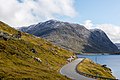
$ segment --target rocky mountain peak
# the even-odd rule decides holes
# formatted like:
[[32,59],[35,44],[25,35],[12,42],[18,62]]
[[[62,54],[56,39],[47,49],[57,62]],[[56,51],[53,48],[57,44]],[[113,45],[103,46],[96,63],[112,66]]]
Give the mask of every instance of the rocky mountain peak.
[[66,22],[59,21],[55,20],[49,20],[45,22],[40,23],[42,24],[37,24],[32,27],[34,28],[22,28],[20,29],[21,31],[29,33],[34,35],[40,37],[44,38],[52,42],[57,45],[61,46],[61,47],[74,52],[81,52],[79,51],[86,52],[108,52],[112,53],[113,52],[117,52],[118,50],[118,49],[110,40],[104,32],[105,31],[99,30],[101,29],[97,29],[89,30],[84,27],[84,26],[77,24]]

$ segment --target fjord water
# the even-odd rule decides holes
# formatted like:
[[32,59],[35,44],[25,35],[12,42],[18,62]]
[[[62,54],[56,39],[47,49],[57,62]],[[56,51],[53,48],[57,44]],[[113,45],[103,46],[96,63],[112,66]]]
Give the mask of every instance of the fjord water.
[[107,65],[107,68],[108,66],[111,70],[112,68],[112,74],[118,79],[120,79],[120,55],[76,55],[80,58],[81,57],[85,57],[90,59],[97,63],[102,64],[103,66],[103,64]]

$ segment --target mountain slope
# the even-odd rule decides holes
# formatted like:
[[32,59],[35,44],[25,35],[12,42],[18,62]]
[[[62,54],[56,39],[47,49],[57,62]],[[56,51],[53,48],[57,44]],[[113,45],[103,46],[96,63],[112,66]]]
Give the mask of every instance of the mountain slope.
[[118,48],[120,51],[120,43],[115,43],[115,44]]
[[80,51],[85,52],[96,52],[94,53],[101,52],[108,52],[112,53],[113,52],[117,52],[118,50],[116,46],[114,45],[103,31],[97,29],[95,30],[89,30],[84,27],[84,26],[77,24],[70,23],[66,22],[63,22],[55,20],[50,20],[48,21],[39,23],[35,25],[30,25],[32,26],[20,28],[21,31],[29,33],[34,35],[37,36],[47,39],[49,41],[50,41],[55,44],[61,46],[61,47],[74,52],[79,53]]
[[[66,63],[66,59],[72,55],[74,54],[70,52],[56,46],[51,44],[51,43],[43,39],[37,37],[24,33],[23,32],[21,38],[17,38],[11,35],[16,34],[14,35],[18,34],[18,31],[14,29],[0,21],[0,78],[6,78],[4,79],[11,78],[32,78],[36,80],[67,80],[69,79],[59,74],[59,69]],[[7,38],[9,39],[6,39]]]

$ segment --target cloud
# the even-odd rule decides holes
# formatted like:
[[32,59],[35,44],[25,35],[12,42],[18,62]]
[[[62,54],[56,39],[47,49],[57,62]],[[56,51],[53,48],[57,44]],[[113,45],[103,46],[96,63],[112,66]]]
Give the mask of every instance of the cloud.
[[76,0],[7,0],[9,1],[4,0],[0,0],[0,20],[5,22],[15,27],[15,26],[19,26],[28,25],[39,22],[44,20],[51,19],[51,18],[54,19],[56,18],[55,15],[66,16],[71,17],[71,18],[76,16],[77,14],[76,10],[74,8],[74,1]]
[[92,29],[93,28],[93,24],[91,20],[88,20],[84,21],[83,25],[88,29]]
[[112,42],[116,43],[120,43],[120,26],[118,26],[111,24],[93,24],[91,20],[87,20],[83,22],[85,23],[83,25],[88,29],[95,29],[95,28],[103,30],[105,32]]

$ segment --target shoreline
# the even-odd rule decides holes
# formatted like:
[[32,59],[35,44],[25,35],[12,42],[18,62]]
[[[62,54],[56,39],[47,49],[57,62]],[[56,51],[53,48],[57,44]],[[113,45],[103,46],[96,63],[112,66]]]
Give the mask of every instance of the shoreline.
[[120,79],[119,73],[120,75],[120,68],[119,70],[120,64],[118,64],[120,61],[120,55],[77,55],[78,59],[79,57],[82,58],[80,57],[85,57],[90,59],[99,64],[106,65],[107,65],[107,67],[111,68],[112,72],[113,75],[118,79]]
[[[93,61],[91,59],[88,58],[85,58],[76,66],[76,70],[79,74],[86,76],[86,77],[89,77],[94,79],[100,79],[101,80],[101,79],[104,79],[107,80],[110,79],[110,80],[119,80],[115,78],[115,76],[112,75],[111,78],[108,77],[106,76],[106,77],[103,77],[103,76],[96,76],[96,75],[93,75],[91,73],[87,73],[83,71],[83,72],[81,70],[79,70],[79,67],[80,67],[81,63],[83,64],[84,63],[84,65],[85,65],[85,62],[84,61],[88,61],[88,60],[91,61],[86,65],[87,66],[87,65],[93,65],[93,63],[92,63]],[[111,71],[111,69],[105,66],[105,67],[103,68],[101,64],[98,65],[98,64],[94,62],[94,70],[96,66],[98,68],[99,67],[100,69],[103,69],[106,68],[106,70],[109,69],[109,71]],[[109,72],[109,76],[111,75],[112,72]],[[104,73],[107,73],[107,72],[104,72]],[[84,68],[85,66],[83,67]],[[91,69],[92,70],[92,68]],[[92,62],[91,62],[92,61]],[[90,64],[89,64],[90,63]],[[92,64],[91,63],[92,63]],[[89,67],[88,67],[89,68]],[[89,70],[89,69],[88,69]]]
[[87,54],[89,53],[86,53],[82,54],[76,54],[77,57],[77,55],[90,56],[95,56],[108,55],[120,55],[120,54],[116,54],[112,53],[114,54],[108,53],[93,53]]

